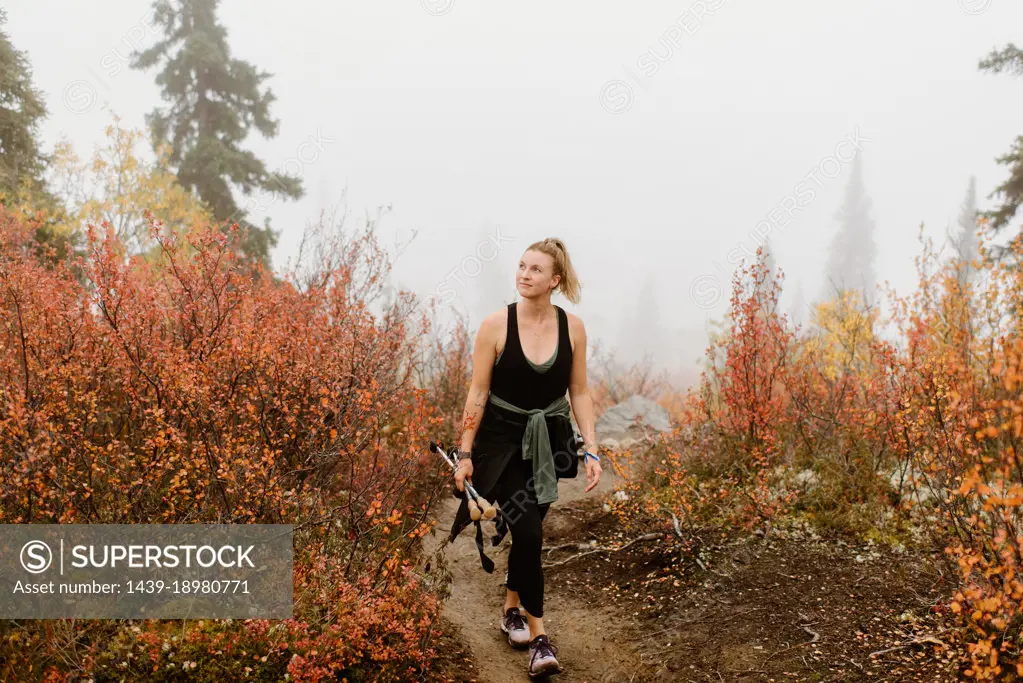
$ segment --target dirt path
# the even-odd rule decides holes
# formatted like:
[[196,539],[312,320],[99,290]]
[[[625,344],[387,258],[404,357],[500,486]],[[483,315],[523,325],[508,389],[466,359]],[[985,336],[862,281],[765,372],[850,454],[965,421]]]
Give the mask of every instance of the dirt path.
[[[470,525],[443,551],[453,578],[450,597],[445,604],[443,615],[460,629],[464,641],[471,649],[481,675],[477,678],[468,675],[464,680],[478,680],[482,683],[522,682],[527,680],[528,650],[513,650],[498,625],[505,594],[503,585],[511,539],[508,534],[496,548],[490,545],[491,523],[484,522],[484,536],[488,554],[495,562],[495,570],[491,575],[482,570],[474,540],[474,527]],[[547,584],[544,625],[553,645],[558,648],[558,659],[565,671],[550,678],[558,683],[578,682],[613,683],[628,681],[637,669],[639,657],[634,647],[616,640],[621,618],[606,607],[560,595]],[[544,523],[545,537],[554,529],[571,525],[573,521],[559,509],[581,499],[606,496],[614,491],[614,474],[605,470],[596,489],[585,493],[585,473],[581,467],[579,476],[573,480],[560,480],[559,500],[552,504]],[[427,551],[431,552],[443,539],[451,524],[460,500],[451,497],[438,508],[437,536],[428,538]]]
[[[663,681],[778,681],[961,680],[945,636],[952,624],[944,606],[954,588],[955,571],[943,571],[942,553],[936,549],[879,546],[847,536],[820,537],[803,521],[779,519],[768,535],[708,528],[700,538],[702,565],[678,542],[626,543],[637,535],[623,530],[616,516],[602,509],[601,502],[615,490],[614,476],[606,472],[597,490],[584,494],[585,478],[564,482],[544,524],[544,548],[579,542],[620,549],[573,560],[562,566],[546,569],[545,625],[565,671],[551,679],[556,683],[586,681],[605,683],[659,683]],[[453,580],[443,613],[450,664],[434,680],[498,682],[527,680],[528,652],[512,650],[498,627],[510,538],[487,552],[497,565],[491,575],[481,569],[470,526],[442,553]],[[438,547],[460,501],[451,497],[438,508],[438,535],[426,538],[429,551]],[[658,527],[658,519],[638,519],[637,529]],[[570,558],[576,551],[563,548],[552,559]]]

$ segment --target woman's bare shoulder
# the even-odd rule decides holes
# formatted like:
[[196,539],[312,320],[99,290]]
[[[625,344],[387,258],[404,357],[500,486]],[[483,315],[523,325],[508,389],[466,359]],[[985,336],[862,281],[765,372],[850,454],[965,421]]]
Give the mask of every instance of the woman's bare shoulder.
[[565,311],[568,323],[569,335],[573,350],[575,349],[576,341],[581,338],[585,338],[585,327],[581,317],[566,310]]
[[481,323],[481,327],[485,326],[492,331],[499,329],[507,323],[508,317],[508,311],[507,307],[503,307],[492,312],[486,316]]
[[479,333],[482,337],[490,340],[497,345],[503,344],[503,339],[507,325],[508,317],[508,311],[506,306],[485,316],[480,324]]
[[575,332],[577,331],[582,332],[585,328],[582,318],[575,314],[566,310],[565,311],[569,326],[571,332]]

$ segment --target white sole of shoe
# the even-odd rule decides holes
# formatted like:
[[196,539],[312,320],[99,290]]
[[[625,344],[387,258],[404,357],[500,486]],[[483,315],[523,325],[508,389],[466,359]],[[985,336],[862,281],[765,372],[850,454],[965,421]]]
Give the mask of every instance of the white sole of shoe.
[[559,663],[558,665],[550,666],[537,672],[530,671],[529,674],[530,678],[536,678],[548,676],[563,672],[563,670]]

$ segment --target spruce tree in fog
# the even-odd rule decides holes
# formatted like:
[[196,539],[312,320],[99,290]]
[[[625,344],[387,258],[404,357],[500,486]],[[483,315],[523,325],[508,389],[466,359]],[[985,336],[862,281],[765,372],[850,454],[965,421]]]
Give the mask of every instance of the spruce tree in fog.
[[42,95],[33,85],[30,64],[25,54],[14,47],[3,28],[7,18],[4,10],[0,8],[0,191],[7,201],[12,201],[24,181],[41,187],[46,158],[40,149],[37,137],[39,126],[48,113]]
[[133,57],[132,67],[144,70],[161,65],[156,81],[168,106],[156,109],[146,117],[156,144],[171,144],[171,163],[182,186],[197,193],[217,220],[236,222],[249,229],[247,240],[240,246],[247,257],[269,266],[269,254],[279,238],[266,217],[262,229],[247,220],[247,211],[238,205],[233,192],[234,185],[245,195],[258,197],[248,204],[263,211],[277,198],[300,198],[303,192],[299,178],[270,172],[262,161],[241,146],[253,127],[266,138],[276,137],[279,122],[270,117],[270,104],[276,99],[269,88],[263,89],[262,84],[271,75],[231,56],[224,29],[216,19],[218,0],[157,0],[154,4],[154,22],[163,33],[156,44]]
[[70,253],[78,252],[82,242],[81,236],[61,225],[64,207],[48,188],[45,177],[49,156],[42,152],[37,135],[41,124],[48,114],[42,93],[33,85],[31,66],[25,53],[16,49],[3,29],[7,19],[6,12],[0,7],[0,202],[12,208],[24,202],[34,211],[39,211],[34,218],[35,227],[33,236],[40,246],[37,250],[39,257],[44,254],[43,244],[54,249],[53,259],[62,260]]
[[661,360],[666,350],[662,330],[661,312],[658,305],[657,280],[653,273],[647,272],[645,279],[635,296],[628,296],[624,301],[620,320],[622,321],[617,340],[618,351],[621,355],[619,360],[629,363],[642,362],[651,357],[655,360]]
[[795,287],[792,305],[789,312],[789,316],[794,325],[805,325],[807,304],[804,293],[803,287],[801,282],[797,282]]
[[846,188],[844,200],[836,217],[839,223],[838,230],[831,242],[827,261],[825,299],[829,299],[841,290],[860,290],[865,303],[870,304],[874,303],[876,282],[875,265],[877,250],[875,239],[875,224],[871,214],[871,201],[867,195],[863,179],[861,159],[858,155],[852,164],[852,175]]
[[977,205],[976,184],[975,178],[971,177],[968,188],[957,223],[957,229],[955,234],[949,233],[948,238],[958,258],[962,261],[959,273],[959,281],[963,285],[972,278],[976,271],[971,264],[973,260],[979,258],[979,242],[976,234],[978,213]]
[[[996,233],[1010,223],[1023,200],[1023,135],[1017,137],[1008,153],[998,158],[997,162],[1009,168],[1009,177],[992,192],[992,197],[1001,196],[1001,204],[998,208],[984,213],[991,221],[992,228]],[[1005,71],[1018,77],[1023,76],[1023,52],[1012,43],[1001,50],[994,50],[979,63],[979,68],[997,74]],[[1008,253],[1006,249],[993,244],[991,254],[997,258]]]

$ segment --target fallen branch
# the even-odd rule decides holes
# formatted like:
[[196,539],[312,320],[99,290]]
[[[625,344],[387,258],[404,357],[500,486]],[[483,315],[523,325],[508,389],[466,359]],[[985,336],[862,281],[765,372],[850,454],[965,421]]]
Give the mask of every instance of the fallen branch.
[[676,535],[680,540],[685,540],[682,534],[679,521],[677,517],[673,511],[667,509],[662,506],[661,510],[667,511],[670,515],[672,519],[673,528]]
[[849,657],[843,654],[842,657],[854,665],[859,669],[862,671],[864,670],[862,665],[861,665]]
[[710,568],[697,556],[695,559],[698,565],[705,571],[720,577],[731,580],[732,578],[731,574],[726,574]]
[[904,644],[870,653],[869,657],[872,657],[900,650],[914,645],[929,644],[938,645],[942,647],[946,647],[944,642],[937,638],[935,634],[928,634],[912,640]]
[[592,550],[578,554],[557,562],[542,565],[544,569],[559,566],[588,555],[603,552],[618,552],[637,542],[653,540],[664,537],[663,532],[652,532],[640,536],[617,548],[610,548],[598,547]]
[[766,658],[760,665],[763,668],[769,661],[778,655],[792,650],[794,649],[812,644],[818,641],[820,637],[819,634],[810,629],[804,625],[800,627],[806,632],[812,636],[811,640],[791,646],[783,648],[775,652]]
[[546,552],[548,557],[555,551],[570,548],[580,550],[586,550],[592,547],[591,543],[574,542],[563,544],[546,549]]

